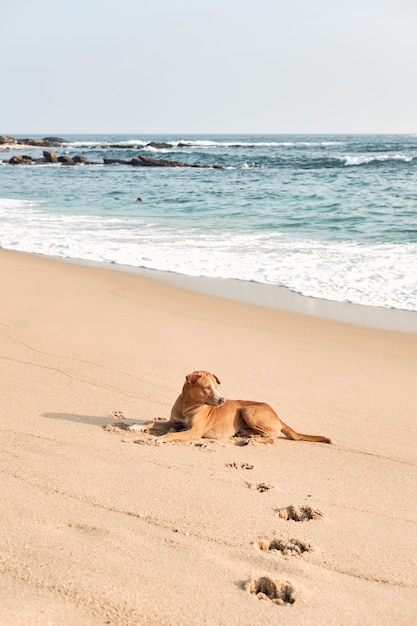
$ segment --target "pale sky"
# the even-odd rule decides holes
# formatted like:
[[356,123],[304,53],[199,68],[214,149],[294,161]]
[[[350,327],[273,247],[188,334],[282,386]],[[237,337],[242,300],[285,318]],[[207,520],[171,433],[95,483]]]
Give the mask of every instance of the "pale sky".
[[15,0],[0,0],[0,65],[1,69],[0,134],[133,133],[417,133],[417,0]]

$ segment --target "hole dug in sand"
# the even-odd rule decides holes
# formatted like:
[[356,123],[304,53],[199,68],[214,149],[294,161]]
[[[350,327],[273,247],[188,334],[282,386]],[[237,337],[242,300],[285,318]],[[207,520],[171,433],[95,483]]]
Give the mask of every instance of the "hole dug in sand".
[[249,593],[258,597],[259,599],[268,600],[277,605],[294,604],[297,598],[297,594],[292,584],[287,581],[282,581],[274,580],[265,576],[258,579],[252,578],[245,584],[244,589]]
[[286,556],[290,556],[301,555],[306,552],[310,552],[314,551],[314,546],[311,544],[297,539],[283,540],[285,539],[275,539],[257,542],[257,546],[260,550],[267,551],[277,551]]
[[323,519],[325,516],[320,510],[311,508],[310,506],[303,506],[299,507],[292,505],[287,507],[278,509],[277,513],[276,513],[278,517],[284,520],[292,520],[298,522],[302,522],[309,521],[315,519]]

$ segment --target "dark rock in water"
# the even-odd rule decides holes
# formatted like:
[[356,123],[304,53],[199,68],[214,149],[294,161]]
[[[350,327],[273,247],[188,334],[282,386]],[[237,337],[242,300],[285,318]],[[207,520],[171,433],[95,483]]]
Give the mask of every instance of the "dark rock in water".
[[58,161],[63,165],[77,165],[81,164],[79,162],[75,162],[72,158],[67,155],[63,155],[58,157]]
[[[91,161],[82,155],[77,155],[73,157],[67,155],[57,156],[55,152],[44,150],[42,158],[33,158],[27,155],[15,156],[8,160],[3,160],[4,163],[15,165],[33,163],[33,164],[50,163],[60,163],[63,165],[97,165],[101,163]],[[104,158],[102,162],[106,165],[120,164],[121,165],[130,165],[138,167],[177,167],[200,168],[205,168],[224,169],[219,165],[212,166],[186,163],[178,161],[174,161],[163,159],[156,159],[146,156],[139,156],[128,160],[122,159]]]
[[145,156],[140,156],[131,159],[130,163],[134,166],[157,167],[193,167],[192,165],[181,162],[162,159],[155,159]]
[[29,156],[21,155],[23,156],[18,155],[20,156],[14,156],[10,158],[7,162],[12,165],[20,165],[31,164],[32,160],[33,159]]
[[74,163],[78,163],[87,164],[85,165],[91,164],[89,160],[86,157],[77,155],[73,157],[73,161]]
[[138,197],[136,198],[136,202],[142,202],[142,198]]
[[172,144],[161,142],[153,142],[153,141],[146,144],[146,147],[150,147],[158,149],[166,149],[171,148],[174,146]]
[[110,149],[136,150],[140,149],[144,146],[129,144],[110,144],[108,145],[101,145],[95,146],[95,148]]
[[104,164],[108,165],[115,164],[130,165],[131,163],[129,160],[119,159],[104,158],[103,160]]
[[184,142],[180,142],[179,144],[178,142],[178,147],[182,148],[187,147],[192,147],[193,145],[192,143]]
[[46,137],[41,141],[45,141],[57,143],[65,143],[66,141],[65,139],[57,137]]
[[54,163],[58,162],[58,158],[56,154],[53,152],[44,150],[43,152],[43,156],[46,160],[47,162]]
[[0,144],[10,144],[17,143],[16,139],[13,138],[9,136],[0,136]]

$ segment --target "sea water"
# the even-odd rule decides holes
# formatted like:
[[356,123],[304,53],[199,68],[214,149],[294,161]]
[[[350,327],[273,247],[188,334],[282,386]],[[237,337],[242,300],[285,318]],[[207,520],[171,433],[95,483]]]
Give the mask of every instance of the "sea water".
[[[417,135],[328,136],[274,135],[216,136],[133,135],[65,136],[61,148],[52,148],[57,154],[82,155],[97,164],[72,167],[55,164],[13,166],[2,163],[14,153],[42,157],[41,148],[0,151],[0,247],[12,250],[184,274],[280,285],[308,297],[417,311]],[[207,166],[203,168],[165,167],[134,167],[130,165],[103,165],[103,158],[129,159],[141,155]],[[169,143],[171,147],[155,148],[146,145],[152,141]]]

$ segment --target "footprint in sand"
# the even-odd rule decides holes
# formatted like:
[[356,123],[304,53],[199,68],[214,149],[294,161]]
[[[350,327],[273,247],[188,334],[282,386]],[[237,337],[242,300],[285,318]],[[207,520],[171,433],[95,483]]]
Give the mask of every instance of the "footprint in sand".
[[284,556],[292,556],[301,555],[307,552],[311,552],[315,549],[312,544],[295,539],[286,540],[273,538],[275,539],[259,541],[255,544],[260,550],[281,552]]
[[293,604],[297,601],[297,594],[292,584],[287,581],[274,580],[265,576],[257,579],[251,578],[244,586],[245,591],[253,595],[256,595],[259,599],[266,600],[278,605]]
[[270,490],[274,489],[274,486],[266,483],[247,483],[249,488],[252,490],[259,491],[257,492],[263,493]]
[[299,507],[293,505],[278,509],[276,515],[280,518],[284,520],[292,520],[298,522],[303,522],[312,520],[317,519],[322,519],[326,516],[319,510],[313,508],[309,506],[303,506]]
[[228,467],[236,469],[243,469],[250,470],[254,468],[255,467],[251,464],[247,463],[231,462],[233,463],[228,463],[227,466]]
[[113,411],[111,414],[111,418],[116,419],[126,419],[125,416],[122,411]]

